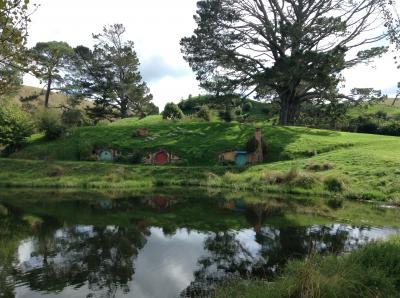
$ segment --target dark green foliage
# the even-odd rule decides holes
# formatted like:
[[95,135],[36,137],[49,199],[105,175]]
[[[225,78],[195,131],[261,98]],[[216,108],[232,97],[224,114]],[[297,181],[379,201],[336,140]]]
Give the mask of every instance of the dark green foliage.
[[364,31],[370,31],[376,26],[381,25],[379,19],[392,3],[373,0],[367,2],[360,6],[358,2],[337,0],[301,1],[212,0],[197,2],[198,8],[195,18],[197,25],[192,36],[181,39],[182,50],[185,58],[196,73],[202,87],[217,94],[226,94],[238,90],[255,94],[259,99],[268,99],[279,103],[280,107],[279,120],[280,124],[293,125],[303,103],[308,102],[316,103],[335,102],[348,96],[338,93],[338,86],[342,79],[341,72],[345,69],[379,56],[386,52],[388,48],[379,43],[372,43],[369,49],[363,49],[355,55],[348,55],[348,50],[363,46],[365,41],[382,41],[386,36],[380,32],[373,36],[364,35]]
[[70,127],[74,127],[78,126],[89,125],[90,123],[89,119],[87,119],[87,117],[84,111],[76,108],[68,108],[63,111],[61,117],[62,122],[65,126]]
[[[248,153],[252,153],[255,152],[259,145],[257,139],[253,136],[246,142],[245,149]],[[267,146],[263,139],[261,140],[262,144],[261,144],[264,155],[265,154],[267,153]]]
[[10,103],[6,103],[0,106],[0,145],[7,146],[11,152],[24,142],[26,138],[30,136],[34,132],[34,127],[33,123],[30,118],[30,115],[24,112],[17,106]]
[[172,103],[167,103],[164,108],[164,110],[162,113],[163,119],[176,120],[178,120],[183,119],[184,115],[182,111],[176,104]]
[[344,202],[343,198],[337,197],[332,197],[327,200],[327,204],[330,208],[334,209],[338,209],[343,207]]
[[249,113],[253,107],[253,106],[250,101],[247,101],[242,107],[242,111],[245,113]]
[[336,166],[332,163],[328,162],[321,163],[317,163],[313,161],[312,161],[305,165],[305,169],[312,171],[325,171],[333,169]]
[[66,128],[62,123],[60,114],[53,110],[44,110],[39,114],[37,126],[40,131],[44,132],[46,140],[54,140],[60,137],[64,134]]
[[47,108],[49,105],[50,92],[53,90],[59,90],[64,87],[65,79],[65,73],[69,71],[68,67],[72,58],[73,50],[66,42],[56,41],[49,42],[38,42],[29,52],[31,63],[31,72],[40,80],[46,82],[46,91],[44,104]]
[[137,164],[141,163],[143,158],[143,154],[139,152],[132,152],[134,153],[122,154],[122,155],[118,157],[117,162],[133,164]]
[[27,29],[28,23],[30,22],[28,4],[29,6],[29,0],[2,0],[0,3],[0,96],[8,95],[19,87],[22,82],[20,71],[26,64],[26,50],[25,48],[28,34]]
[[97,121],[104,119],[112,120],[116,118],[126,118],[134,115],[142,117],[158,112],[155,106],[151,102],[153,98],[147,85],[143,80],[139,70],[139,60],[135,51],[133,41],[124,41],[125,27],[121,24],[116,24],[104,27],[102,33],[93,35],[95,44],[93,50],[83,46],[75,47],[74,72],[69,87],[69,91],[76,97],[82,99],[89,98],[93,99],[94,106],[86,108],[90,117]]
[[230,122],[234,120],[235,118],[234,112],[231,110],[224,110],[226,111],[221,111],[219,112],[219,116],[221,119],[222,120],[229,123]]
[[206,121],[211,121],[211,112],[207,105],[203,105],[197,113],[197,117]]
[[92,143],[82,140],[84,141],[79,142],[79,146],[78,150],[79,160],[84,161],[90,161],[95,159],[94,152],[94,147]]
[[324,184],[326,189],[331,192],[340,192],[344,191],[345,187],[345,184],[343,180],[339,177],[329,176],[324,179]]

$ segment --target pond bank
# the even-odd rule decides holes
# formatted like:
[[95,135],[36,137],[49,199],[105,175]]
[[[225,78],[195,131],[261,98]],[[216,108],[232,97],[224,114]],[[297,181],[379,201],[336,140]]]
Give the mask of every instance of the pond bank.
[[395,237],[388,241],[372,243],[347,255],[323,257],[314,255],[305,260],[289,262],[280,277],[273,282],[250,280],[244,280],[227,283],[216,290],[215,298],[229,298],[233,297],[248,298],[321,297],[397,297],[400,289],[400,237]]
[[[366,181],[364,184],[338,172],[308,170],[300,164],[286,162],[262,165],[246,168],[240,168],[225,166],[208,166],[188,167],[166,166],[143,166],[94,162],[52,161],[41,161],[6,159],[0,159],[0,187],[61,188],[106,189],[151,189],[157,187],[205,187],[211,189],[227,189],[231,191],[249,191],[260,194],[267,193],[304,195],[321,196],[342,199],[382,201],[395,205],[399,204],[400,200],[397,191],[376,186]],[[321,164],[321,168],[330,166]]]

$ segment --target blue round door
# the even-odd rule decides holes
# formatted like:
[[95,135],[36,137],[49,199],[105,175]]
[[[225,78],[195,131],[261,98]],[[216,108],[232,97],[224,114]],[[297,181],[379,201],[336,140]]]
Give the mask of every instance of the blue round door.
[[238,153],[235,157],[235,162],[237,166],[241,166],[241,167],[246,165],[247,163],[247,158],[246,154],[242,153]]
[[113,160],[113,156],[111,151],[109,150],[103,150],[100,154],[100,160],[105,161],[111,161]]

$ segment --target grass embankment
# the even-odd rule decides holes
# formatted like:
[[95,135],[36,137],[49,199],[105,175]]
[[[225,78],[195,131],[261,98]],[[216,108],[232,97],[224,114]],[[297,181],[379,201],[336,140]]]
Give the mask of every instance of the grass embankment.
[[215,294],[215,298],[233,297],[266,298],[305,297],[310,298],[327,297],[399,297],[400,289],[400,238],[394,238],[387,242],[372,243],[359,250],[343,256],[332,256],[328,257],[312,256],[306,260],[290,262],[280,277],[273,282],[255,281],[244,281],[227,284],[218,289]]
[[[376,199],[397,202],[400,197],[400,156],[397,152],[400,147],[400,139],[396,137],[347,133],[296,127],[286,127],[272,126],[266,123],[250,124],[187,121],[179,122],[162,121],[158,115],[139,120],[135,119],[127,119],[104,126],[78,128],[70,132],[67,136],[52,142],[46,142],[40,138],[32,138],[27,147],[11,156],[16,159],[0,159],[0,182],[2,186],[110,188],[121,188],[167,186],[204,186],[216,188],[223,187],[237,190],[272,191],[289,193],[322,195],[334,193],[344,197],[363,199]],[[111,146],[120,148],[123,154],[135,153],[144,154],[161,148],[169,150],[183,159],[182,165],[164,167],[79,161],[82,157],[83,148],[92,148],[96,146]],[[244,148],[245,143],[253,135],[255,126],[262,126],[263,136],[268,146],[265,164],[241,169],[233,167],[223,167],[218,165],[218,155],[223,151]],[[139,127],[147,127],[151,130],[148,138],[135,137],[134,132]],[[21,159],[32,159],[48,161],[26,161]]]

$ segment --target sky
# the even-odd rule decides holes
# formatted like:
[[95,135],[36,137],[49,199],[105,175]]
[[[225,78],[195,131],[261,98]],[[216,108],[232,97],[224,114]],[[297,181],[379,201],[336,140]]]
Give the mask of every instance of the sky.
[[[189,66],[183,59],[179,43],[181,38],[192,34],[195,27],[193,16],[196,11],[196,0],[65,0],[31,0],[31,2],[41,5],[32,16],[32,21],[29,28],[29,35],[28,46],[34,46],[37,42],[46,41],[66,41],[72,46],[82,45],[91,46],[92,42],[91,34],[101,32],[103,26],[108,24],[121,23],[126,27],[126,38],[135,42],[135,49],[141,63],[141,72],[153,95],[155,104],[162,108],[168,102],[178,102],[190,94],[195,95],[201,93],[194,74]],[[356,87],[373,87],[381,90],[387,94],[393,94],[400,79],[400,72],[394,63],[391,53],[368,66],[363,65],[344,72],[346,91]],[[30,76],[25,76],[24,81],[25,85],[40,86],[39,82]]]

